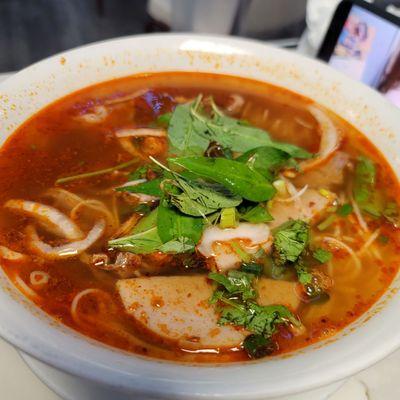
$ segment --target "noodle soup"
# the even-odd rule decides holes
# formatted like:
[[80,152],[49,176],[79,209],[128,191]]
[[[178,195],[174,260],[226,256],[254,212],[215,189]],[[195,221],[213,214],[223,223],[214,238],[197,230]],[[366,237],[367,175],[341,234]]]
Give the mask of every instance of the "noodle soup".
[[276,87],[249,80],[210,74],[168,73],[126,78],[93,86],[62,99],[36,114],[12,135],[0,152],[0,175],[1,191],[0,246],[1,264],[11,280],[30,299],[59,321],[108,345],[152,357],[182,361],[225,362],[251,359],[289,352],[331,336],[360,316],[380,297],[397,273],[398,219],[398,182],[384,158],[363,135],[337,116],[312,101]]

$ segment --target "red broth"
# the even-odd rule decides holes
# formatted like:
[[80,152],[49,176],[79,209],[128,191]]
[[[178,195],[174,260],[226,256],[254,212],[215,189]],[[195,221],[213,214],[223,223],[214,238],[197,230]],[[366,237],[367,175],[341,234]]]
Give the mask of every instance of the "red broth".
[[[82,198],[100,201],[122,225],[131,215],[134,204],[111,189],[127,181],[127,172],[140,167],[149,154],[164,162],[169,147],[166,138],[147,137],[119,140],[115,134],[118,129],[152,127],[159,116],[173,110],[176,105],[193,99],[201,92],[205,98],[211,94],[222,109],[227,109],[235,103],[233,95],[239,95],[242,102],[233,112],[234,116],[268,131],[275,140],[298,145],[313,153],[318,152],[320,136],[317,122],[306,108],[312,101],[286,90],[259,82],[220,75],[193,73],[165,73],[134,76],[89,87],[61,99],[42,110],[27,121],[7,140],[0,153],[0,203],[4,204],[11,199],[29,200],[57,207],[57,202],[46,194],[51,188],[61,188]],[[2,207],[0,211],[0,244],[28,257],[21,260],[11,260],[3,255],[2,268],[19,289],[56,320],[102,343],[135,353],[169,360],[208,362],[229,362],[249,359],[241,347],[190,350],[182,348],[178,342],[153,332],[143,321],[134,318],[126,312],[116,289],[116,283],[121,277],[107,271],[93,268],[88,261],[92,254],[103,252],[114,233],[112,228],[82,255],[61,260],[49,260],[31,251],[26,235],[26,227],[34,222],[31,216]],[[317,268],[334,282],[329,289],[329,298],[319,302],[301,301],[296,313],[305,329],[297,335],[285,328],[279,329],[275,336],[278,346],[274,354],[286,353],[330,337],[362,315],[385,291],[397,273],[400,241],[397,229],[385,220],[366,216],[367,230],[361,230],[357,215],[353,212],[345,217],[337,217],[323,232],[317,228],[322,217],[311,226],[313,241],[327,236],[336,238],[355,251],[361,266],[358,270],[347,251],[331,243],[332,259]],[[347,202],[349,180],[353,174],[355,161],[360,154],[368,156],[377,166],[377,188],[390,198],[397,198],[399,184],[387,161],[363,135],[339,117],[325,110],[343,136],[339,150],[348,156],[348,169],[342,182],[329,190]],[[165,275],[194,274],[182,268],[178,256],[156,253],[142,257],[141,262],[165,268]],[[54,184],[58,178],[107,168],[134,159],[138,160],[130,168],[60,185]],[[64,207],[59,208],[74,220],[85,233],[89,230],[97,212],[83,207],[72,212]],[[91,296],[82,297],[78,307],[79,317],[71,315],[71,304],[78,294],[87,289],[100,289],[102,294],[95,299]],[[40,229],[40,237],[49,244],[59,244],[59,239],[51,233]],[[105,109],[106,117],[96,122],[85,120],[85,116],[95,110],[100,115]],[[39,278],[49,279],[43,284],[33,284],[31,278],[32,271],[40,271]],[[201,260],[198,274],[207,275],[209,264]],[[292,179],[298,189],[311,182]],[[375,233],[375,239],[365,248],[366,243]],[[132,146],[140,155],[132,155]],[[124,96],[137,95],[130,99]]]

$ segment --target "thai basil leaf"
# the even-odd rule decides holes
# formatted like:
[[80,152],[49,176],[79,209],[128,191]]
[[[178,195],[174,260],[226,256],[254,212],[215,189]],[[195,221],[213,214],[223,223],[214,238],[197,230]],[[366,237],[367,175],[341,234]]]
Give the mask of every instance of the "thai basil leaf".
[[281,225],[273,231],[274,243],[274,254],[276,259],[275,261],[279,264],[284,264],[287,262],[296,262],[306,247],[309,241],[309,225],[305,222],[301,220],[291,220]]
[[179,241],[187,245],[188,243],[195,244],[200,240],[203,228],[203,220],[200,218],[196,218],[181,214],[180,212],[173,209],[167,205],[165,200],[163,200],[158,208],[157,223],[158,234],[162,242],[165,243],[173,241]]
[[203,135],[208,129],[199,121],[194,121],[191,113],[192,103],[187,103],[189,104],[178,105],[174,111],[169,122],[168,131],[168,137],[170,145],[170,151],[178,155],[202,155],[208,147],[210,139]]
[[140,193],[154,196],[159,197],[161,197],[163,193],[160,187],[160,185],[163,179],[161,178],[157,178],[152,180],[137,184],[138,185],[127,186],[123,186],[116,189],[118,191],[123,192],[136,193]]
[[211,214],[222,208],[234,207],[240,204],[242,201],[241,197],[233,195],[222,186],[204,183],[200,183],[183,179],[177,176],[172,184],[181,190],[181,192],[171,191],[167,192],[170,203],[179,209],[182,213],[194,216],[203,216]]
[[129,236],[111,240],[107,243],[110,248],[131,252],[137,254],[149,254],[154,252],[158,250],[163,243],[162,243],[157,231],[157,227],[153,227],[149,229]]
[[240,211],[240,219],[252,223],[262,223],[269,222],[273,220],[273,218],[269,212],[268,212],[267,208],[259,204],[253,207],[246,207],[240,208],[239,213]]
[[246,165],[237,161],[220,158],[192,157],[182,157],[178,158],[169,159],[170,163],[175,166],[184,168],[197,175],[201,178],[207,179],[219,183],[227,188],[231,192],[251,201],[259,202],[268,200],[272,198],[276,192],[275,187],[258,172],[253,170]]
[[187,237],[181,237],[167,242],[160,246],[159,250],[164,253],[170,253],[175,254],[182,253],[193,252],[195,248],[195,244],[192,240]]

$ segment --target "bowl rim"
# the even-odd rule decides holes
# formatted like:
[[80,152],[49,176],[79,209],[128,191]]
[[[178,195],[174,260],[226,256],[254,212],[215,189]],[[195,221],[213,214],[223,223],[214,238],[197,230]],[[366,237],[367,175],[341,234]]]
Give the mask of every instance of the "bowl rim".
[[[156,396],[175,396],[182,399],[193,398],[204,398],[208,396],[228,396],[233,399],[262,398],[266,396],[281,396],[313,389],[342,379],[361,370],[385,357],[400,346],[400,337],[396,338],[395,333],[378,342],[377,346],[370,348],[370,340],[366,340],[367,332],[358,345],[358,354],[349,351],[343,362],[345,366],[337,362],[326,362],[326,369],[319,368],[319,373],[312,376],[305,376],[303,371],[299,371],[285,387],[276,386],[268,389],[260,380],[260,372],[268,370],[266,364],[271,362],[246,363],[245,369],[243,363],[226,365],[189,365],[138,357],[131,354],[127,356],[120,351],[111,350],[94,342],[93,346],[109,353],[110,363],[100,363],[98,359],[87,359],[84,354],[71,351],[67,346],[56,348],[45,340],[33,340],[17,334],[18,324],[14,326],[7,326],[0,316],[0,335],[9,342],[26,353],[55,368],[96,382],[123,390],[131,390]],[[358,82],[353,81],[318,61],[306,58],[300,55],[276,48],[254,40],[212,35],[182,34],[167,34],[135,35],[123,38],[112,39],[83,46],[49,57],[22,70],[0,84],[0,92],[3,87],[11,87],[16,81],[35,73],[40,69],[57,62],[62,57],[78,56],[87,51],[101,51],[116,45],[128,46],[134,43],[151,46],[158,41],[166,43],[172,48],[177,47],[187,40],[207,41],[219,45],[228,45],[241,51],[253,53],[267,51],[283,58],[293,60],[293,63],[305,63],[314,67],[325,76],[333,76],[368,97],[368,103],[377,104],[394,120],[400,111],[371,89]],[[128,356],[132,361],[130,370],[123,370],[116,360]],[[323,358],[319,358],[313,353],[305,351],[304,360],[322,362]],[[388,307],[394,308],[400,304],[400,296],[396,296],[396,301],[392,301]],[[400,328],[400,321],[389,321],[395,328]],[[147,376],[143,373],[158,370],[155,375]],[[258,373],[257,379],[251,379],[251,372]],[[287,363],[287,358],[276,362],[282,362],[282,369]],[[373,336],[382,335],[384,330],[380,329]],[[68,327],[66,336],[73,336]],[[240,377],[249,379],[245,382],[240,382]],[[341,343],[347,340],[348,336],[340,339]],[[3,307],[0,296],[0,314]],[[110,356],[118,353],[117,359]],[[223,388],[217,386],[226,383]],[[34,319],[29,320],[34,325]]]

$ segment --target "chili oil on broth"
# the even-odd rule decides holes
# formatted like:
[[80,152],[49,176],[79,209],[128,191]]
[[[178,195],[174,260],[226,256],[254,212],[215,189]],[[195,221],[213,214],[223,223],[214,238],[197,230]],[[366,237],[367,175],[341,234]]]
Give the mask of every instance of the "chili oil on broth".
[[[259,82],[221,75],[182,73],[166,73],[130,77],[96,85],[72,94],[43,109],[24,124],[7,141],[0,151],[0,203],[17,198],[55,205],[54,200],[45,195],[59,177],[99,170],[131,160],[132,156],[115,136],[115,130],[124,128],[152,126],[157,117],[172,110],[180,102],[193,99],[200,93],[213,96],[220,107],[227,108],[232,102],[231,94],[239,94],[245,102],[234,116],[269,131],[273,139],[298,145],[313,153],[317,152],[319,144],[318,123],[305,108],[311,101],[291,92]],[[44,260],[36,256],[20,261],[2,260],[3,268],[11,280],[29,297],[20,280],[37,294],[30,298],[44,310],[59,321],[82,333],[103,343],[136,353],[169,360],[206,362],[224,362],[245,360],[248,356],[240,349],[212,349],[196,352],[180,348],[176,342],[164,339],[150,331],[126,313],[116,290],[117,277],[107,271],[95,270],[87,265],[84,254],[80,257],[57,261]],[[378,221],[371,223],[368,232],[363,232],[352,213],[348,218],[337,220],[322,233],[314,226],[311,233],[313,240],[322,240],[324,236],[339,238],[356,251],[362,267],[357,266],[343,249],[333,247],[333,259],[319,268],[334,280],[329,300],[320,304],[303,302],[297,312],[307,331],[297,337],[287,330],[280,330],[276,336],[279,346],[276,354],[292,351],[333,335],[364,313],[383,293],[397,273],[399,237],[395,229]],[[340,149],[354,159],[360,155],[360,149],[378,165],[377,186],[395,199],[399,192],[398,182],[386,161],[367,139],[346,122],[327,112],[344,136]],[[75,181],[61,187],[82,197],[102,201],[116,219],[124,222],[132,208],[119,198],[115,199],[111,188],[121,185],[128,179],[123,171]],[[0,208],[0,244],[24,254],[31,254],[26,242],[25,229],[31,218]],[[104,121],[92,124],[84,122],[80,117],[106,101],[112,101],[134,92],[141,94],[135,100],[112,104]],[[167,140],[146,137],[137,140],[136,144],[142,155],[151,155],[164,163],[167,150]],[[82,228],[87,231],[94,221],[96,215],[77,210],[75,217]],[[30,276],[33,271],[43,271],[49,275],[48,283],[39,287],[31,286]],[[111,234],[109,231],[86,252],[91,254],[103,251]],[[388,244],[375,240],[370,247],[362,249],[366,242],[377,230],[389,238]],[[71,315],[71,306],[77,294],[86,290],[99,291],[97,296],[85,295]],[[171,257],[149,258],[148,263],[171,264]],[[349,184],[347,180],[334,191],[345,197]],[[55,237],[40,229],[45,241],[51,243]],[[131,169],[144,165],[144,157],[139,159]],[[166,267],[166,274],[174,274]]]

